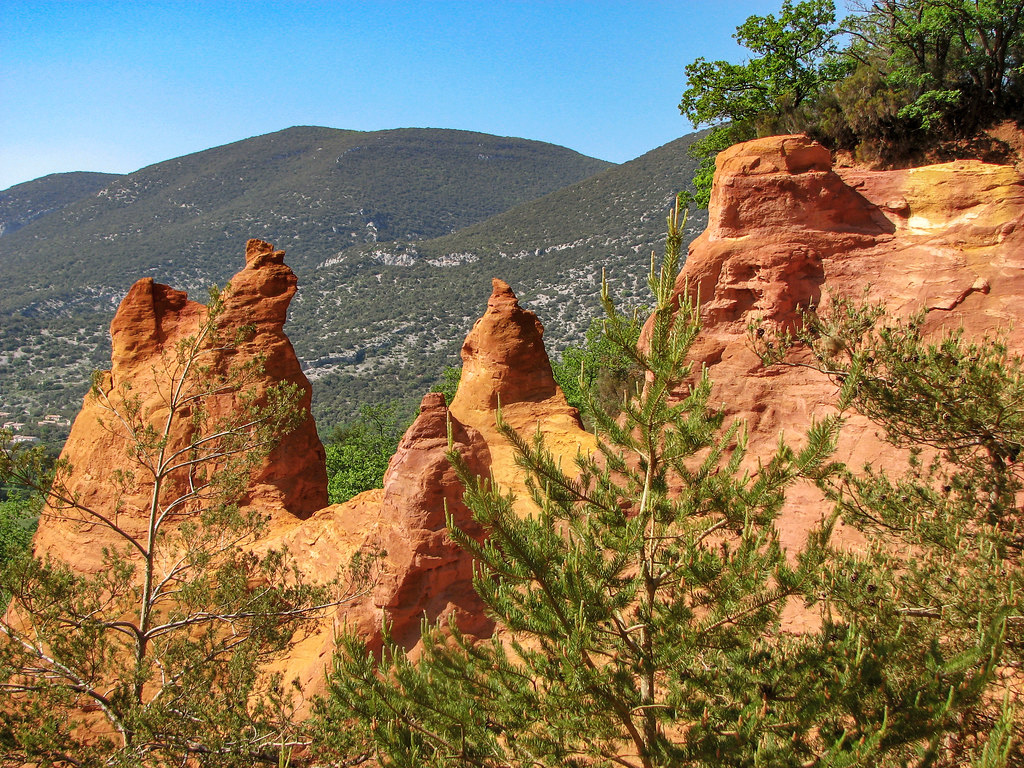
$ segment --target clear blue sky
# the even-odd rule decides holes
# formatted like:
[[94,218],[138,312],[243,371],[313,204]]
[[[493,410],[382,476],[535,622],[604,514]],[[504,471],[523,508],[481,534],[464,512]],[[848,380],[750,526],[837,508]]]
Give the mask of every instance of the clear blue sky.
[[298,124],[365,130],[404,127],[456,128],[547,141],[614,162],[626,161],[692,130],[676,107],[684,85],[684,66],[698,56],[739,60],[743,53],[730,36],[748,15],[777,12],[780,3],[750,0],[594,1],[565,2],[448,0],[444,2],[203,0],[168,2],[81,0],[0,0],[0,189],[53,172],[80,170],[129,172],[149,164]]

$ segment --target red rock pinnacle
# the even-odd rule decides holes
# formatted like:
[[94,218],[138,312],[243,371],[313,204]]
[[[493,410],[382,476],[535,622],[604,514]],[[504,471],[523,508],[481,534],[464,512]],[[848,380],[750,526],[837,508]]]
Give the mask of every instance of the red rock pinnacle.
[[[246,386],[258,392],[279,381],[290,381],[299,387],[304,420],[298,428],[284,437],[276,450],[253,472],[242,502],[261,506],[273,516],[304,517],[327,505],[324,451],[310,413],[311,389],[283,329],[288,305],[295,292],[297,279],[283,261],[284,253],[261,241],[251,239],[246,248],[247,265],[222,293],[225,308],[218,327],[228,335],[245,325],[253,331],[230,355],[234,365],[259,355],[263,365],[262,377]],[[145,278],[132,285],[111,323],[112,368],[101,375],[100,385],[115,408],[121,408],[122,385],[130,384],[131,397],[138,399],[140,417],[161,428],[176,343],[198,331],[207,307],[188,299],[187,294]],[[122,494],[114,480],[115,470],[136,471],[131,455],[131,441],[121,429],[100,426],[100,419],[111,414],[88,394],[61,456],[71,463],[70,489],[86,505],[111,512],[118,506],[119,525],[129,530],[143,521],[150,490],[141,472]],[[86,571],[99,567],[103,547],[111,545],[100,528],[44,515],[35,542],[37,553],[51,553]],[[191,427],[186,417],[177,421],[169,438],[170,446],[187,446]],[[207,405],[214,417],[237,407],[232,393],[212,397]]]
[[492,292],[485,314],[475,323],[462,348],[463,372],[452,408],[472,410],[495,410],[499,401],[504,405],[516,402],[539,402],[552,397],[557,389],[543,342],[543,327],[535,314],[523,309],[511,288],[502,280],[494,279]]

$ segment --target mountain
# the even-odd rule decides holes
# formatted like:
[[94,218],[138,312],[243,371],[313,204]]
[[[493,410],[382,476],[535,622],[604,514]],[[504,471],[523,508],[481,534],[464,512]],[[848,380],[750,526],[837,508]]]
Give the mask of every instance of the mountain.
[[65,208],[69,205],[98,191],[118,178],[118,174],[90,172],[72,172],[52,174],[10,187],[0,193],[0,236],[8,235],[29,223]]
[[[321,424],[344,418],[351,403],[386,400],[399,394],[418,395],[432,384],[446,365],[459,365],[455,339],[463,337],[486,302],[492,278],[498,277],[510,284],[526,306],[538,313],[550,331],[545,343],[557,353],[566,343],[580,340],[600,308],[601,276],[605,271],[614,294],[628,304],[644,304],[651,251],[663,248],[666,216],[678,192],[688,186],[696,165],[686,150],[699,133],[666,144],[638,158],[441,238],[352,247],[300,275],[300,287],[288,330],[308,376],[314,381],[314,412]],[[696,237],[707,221],[706,211],[696,211],[686,226],[688,238]]]
[[580,336],[597,310],[601,267],[608,267],[614,285],[631,296],[645,275],[650,249],[658,246],[670,200],[693,176],[687,136],[619,167],[544,143],[458,131],[421,129],[359,132],[300,126],[157,164],[115,179],[102,188],[0,238],[0,320],[6,329],[0,344],[0,408],[74,412],[92,369],[103,365],[109,353],[106,326],[130,282],[148,275],[201,297],[206,285],[227,280],[248,237],[259,237],[287,251],[287,262],[299,276],[299,292],[291,308],[288,332],[314,386],[314,411],[323,430],[351,416],[362,402],[415,401],[447,365],[457,363],[457,342],[486,301],[492,276],[504,278],[560,335],[548,341],[555,349]]
[[317,263],[323,256],[360,242],[440,236],[599,172],[610,164],[549,144],[459,131],[407,129],[366,133],[313,127],[296,127],[159,163],[125,176],[0,242],[0,275],[11,288],[0,301],[0,309],[18,309],[42,302],[80,303],[83,274],[90,286],[120,294],[140,273],[203,285],[230,277],[235,253],[250,235],[274,241],[292,250],[292,261],[299,267]]

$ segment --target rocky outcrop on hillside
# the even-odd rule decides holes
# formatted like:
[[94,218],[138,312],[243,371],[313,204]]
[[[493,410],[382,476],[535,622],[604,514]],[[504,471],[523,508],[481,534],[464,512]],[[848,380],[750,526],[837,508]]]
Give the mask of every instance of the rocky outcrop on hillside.
[[[1024,181],[1013,167],[963,160],[936,166],[882,172],[851,168],[832,169],[828,150],[803,136],[779,136],[741,144],[719,154],[708,228],[692,245],[676,290],[699,294],[703,331],[695,347],[696,362],[706,364],[715,383],[714,401],[724,403],[729,415],[746,421],[752,456],[769,454],[781,433],[796,441],[815,417],[831,410],[837,389],[826,377],[804,368],[764,368],[748,342],[747,324],[760,318],[784,327],[798,321],[798,307],[827,307],[834,296],[881,301],[896,316],[928,309],[926,328],[933,335],[962,325],[975,338],[1002,328],[1012,349],[1024,351]],[[895,451],[880,440],[873,425],[852,417],[843,432],[838,457],[857,467],[867,461],[897,462]],[[803,487],[792,493],[782,520],[783,543],[794,547],[823,507],[814,489]]]
[[[132,285],[110,326],[113,351],[111,369],[98,375],[96,394],[87,395],[61,456],[71,467],[65,490],[78,504],[116,517],[118,526],[129,532],[144,531],[153,483],[138,454],[139,446],[152,438],[138,431],[148,424],[158,436],[167,428],[167,452],[189,445],[195,434],[188,406],[167,427],[167,403],[179,366],[176,345],[200,332],[208,307],[189,299],[187,294],[145,278]],[[194,363],[216,367],[256,365],[257,377],[246,384],[246,391],[259,397],[275,382],[290,382],[299,388],[302,421],[251,474],[242,502],[259,508],[272,516],[304,518],[327,505],[325,455],[310,413],[311,389],[283,329],[289,303],[296,290],[297,278],[283,260],[285,253],[262,241],[250,239],[246,248],[246,265],[222,292],[223,311],[216,324],[223,338],[240,337],[240,343],[218,352],[211,347]],[[50,554],[86,572],[101,568],[103,547],[118,543],[109,527],[85,522],[79,511],[47,509],[33,544],[38,555]],[[218,393],[203,399],[211,421],[228,415],[240,407],[237,393]],[[168,487],[188,482],[183,472],[167,478]],[[166,487],[167,495],[181,489]]]

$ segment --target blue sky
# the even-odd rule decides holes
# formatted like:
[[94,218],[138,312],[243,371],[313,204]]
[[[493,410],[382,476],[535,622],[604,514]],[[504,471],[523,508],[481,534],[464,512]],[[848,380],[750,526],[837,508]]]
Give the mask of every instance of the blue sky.
[[739,60],[743,53],[730,36],[748,15],[777,12],[780,3],[749,0],[601,1],[556,2],[526,1],[351,2],[344,0],[145,2],[0,0],[0,189],[53,172],[80,170],[128,172],[152,163],[298,124],[364,130],[404,127],[456,128],[547,141],[614,162],[626,161],[692,130],[676,107],[684,85],[684,66],[698,56]]

